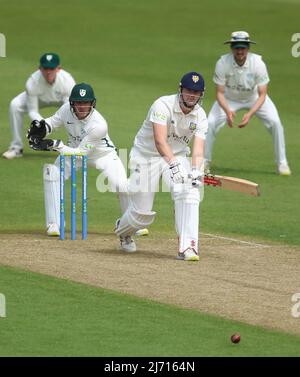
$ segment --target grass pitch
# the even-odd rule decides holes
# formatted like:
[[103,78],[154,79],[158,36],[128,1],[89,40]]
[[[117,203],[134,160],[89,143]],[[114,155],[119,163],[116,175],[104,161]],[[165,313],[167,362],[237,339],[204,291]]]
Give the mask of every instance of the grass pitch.
[[[281,333],[222,319],[192,311],[140,299],[127,295],[122,295],[109,291],[33,273],[1,267],[0,271],[1,275],[1,290],[5,292],[7,307],[7,318],[0,318],[0,356],[7,356],[209,356],[300,356],[300,337]],[[238,330],[242,334],[240,344],[232,344],[229,337]]]

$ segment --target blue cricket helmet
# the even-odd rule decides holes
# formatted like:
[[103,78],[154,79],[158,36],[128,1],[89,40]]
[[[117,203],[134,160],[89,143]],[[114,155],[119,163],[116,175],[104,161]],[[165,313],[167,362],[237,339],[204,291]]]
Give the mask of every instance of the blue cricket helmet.
[[182,78],[180,82],[180,88],[185,88],[191,90],[197,91],[204,92],[205,88],[205,83],[203,78],[201,74],[196,72],[188,72],[190,73],[186,73]]

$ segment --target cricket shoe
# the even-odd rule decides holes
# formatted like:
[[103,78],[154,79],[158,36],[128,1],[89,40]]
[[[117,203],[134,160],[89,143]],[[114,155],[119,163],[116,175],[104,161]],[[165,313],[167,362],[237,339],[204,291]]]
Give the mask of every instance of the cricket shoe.
[[52,223],[48,225],[47,230],[47,235],[51,237],[55,237],[60,236],[60,232],[58,224]]
[[186,250],[181,253],[179,252],[177,257],[175,258],[179,260],[190,261],[199,261],[199,256],[197,252],[194,248],[187,248]]
[[[130,235],[126,236],[120,236],[120,250],[124,251],[129,253],[136,252],[136,245],[134,241]],[[115,230],[117,229],[120,221],[120,219],[119,218],[116,222],[116,225]]]
[[2,158],[3,157],[10,160],[11,159],[23,157],[23,150],[21,149],[17,149],[11,148],[2,154]]
[[278,174],[282,176],[289,176],[291,175],[291,171],[288,165],[289,164],[284,164],[282,163],[278,165]]

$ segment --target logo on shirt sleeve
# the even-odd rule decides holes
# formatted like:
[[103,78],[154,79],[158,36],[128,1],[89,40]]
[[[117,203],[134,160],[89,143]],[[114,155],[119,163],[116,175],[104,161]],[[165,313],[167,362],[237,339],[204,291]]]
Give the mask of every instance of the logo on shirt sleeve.
[[259,77],[257,81],[258,84],[267,82],[268,80],[268,76],[266,75]]
[[153,117],[157,119],[158,120],[162,121],[166,121],[167,120],[167,116],[164,114],[160,112],[156,111],[153,113]]

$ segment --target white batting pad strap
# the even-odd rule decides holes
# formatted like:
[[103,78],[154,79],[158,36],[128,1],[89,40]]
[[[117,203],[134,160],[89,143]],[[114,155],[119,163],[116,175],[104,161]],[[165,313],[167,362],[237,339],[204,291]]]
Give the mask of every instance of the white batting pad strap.
[[148,226],[153,223],[156,213],[152,211],[144,211],[138,210],[132,207],[130,207],[125,213],[120,220],[118,227],[114,232],[119,236],[125,236],[134,234],[137,230]]
[[59,169],[55,165],[49,164],[45,164],[43,169],[44,185],[44,195],[46,218],[46,227],[53,222],[59,226],[60,222],[59,210],[60,198],[59,174]]

